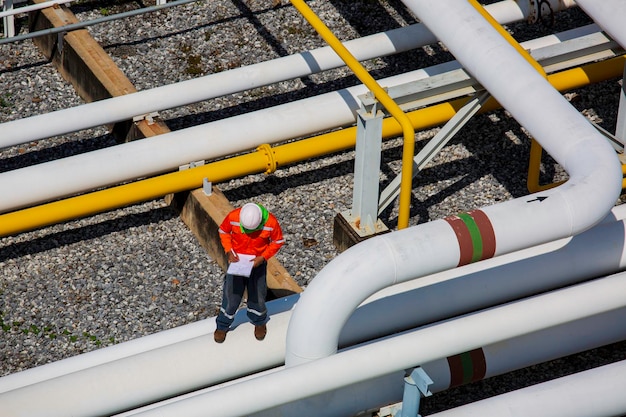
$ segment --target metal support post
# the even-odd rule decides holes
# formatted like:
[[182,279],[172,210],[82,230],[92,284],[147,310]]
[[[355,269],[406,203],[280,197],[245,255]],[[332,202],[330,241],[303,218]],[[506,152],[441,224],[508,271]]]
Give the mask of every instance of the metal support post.
[[378,110],[378,106],[373,106],[369,112],[363,108],[357,110],[357,129],[353,199],[352,207],[349,213],[342,213],[360,236],[372,235],[385,228],[377,219],[378,208],[379,182],[382,140],[382,128],[383,112]]
[[[3,33],[5,38],[10,38],[15,36],[15,32],[14,15],[10,15],[3,17]],[[14,0],[0,0],[0,2],[2,5],[2,11],[6,11],[13,10],[13,6]]]
[[421,396],[427,397],[432,395],[428,387],[434,382],[431,379],[421,367],[411,369],[405,379],[403,399],[400,417],[419,417],[419,407]]
[[[441,129],[437,134],[414,158],[413,177],[415,177],[432,159],[454,136],[480,109],[491,96],[488,92],[484,93],[472,99],[451,118]],[[400,175],[393,179],[387,187],[382,191],[378,208],[378,213],[380,213],[399,195],[401,179]]]

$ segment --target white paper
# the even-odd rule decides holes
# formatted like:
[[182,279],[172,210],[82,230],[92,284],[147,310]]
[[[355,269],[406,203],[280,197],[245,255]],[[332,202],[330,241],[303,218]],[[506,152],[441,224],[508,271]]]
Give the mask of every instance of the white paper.
[[229,274],[247,277],[249,277],[254,264],[255,263],[251,261],[257,256],[253,255],[241,254],[237,254],[240,260],[237,262],[230,263],[227,272]]

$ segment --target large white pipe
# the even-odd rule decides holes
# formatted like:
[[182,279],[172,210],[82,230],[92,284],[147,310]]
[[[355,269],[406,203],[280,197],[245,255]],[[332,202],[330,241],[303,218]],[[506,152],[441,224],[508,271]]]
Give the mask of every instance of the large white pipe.
[[[174,170],[180,166],[194,161],[219,158],[255,148],[263,143],[272,144],[295,138],[309,136],[322,131],[353,124],[359,106],[358,95],[366,93],[367,89],[363,84],[354,87],[272,107],[197,126],[160,135],[144,140],[127,143],[19,169],[0,174],[0,195],[4,196],[0,201],[0,213],[106,186]],[[396,85],[428,77],[425,70],[417,70],[382,80],[382,85]],[[438,68],[444,70],[454,64],[445,64]]]
[[[142,354],[212,334],[215,330],[215,316],[211,318],[170,329],[129,341],[64,359],[8,375],[0,378],[0,394],[9,391],[38,383],[99,366],[126,358],[137,357]],[[273,300],[268,303],[268,314],[272,317],[291,310],[298,298],[298,294],[284,298]],[[255,363],[253,367],[234,370],[236,375],[260,369],[259,364]],[[100,386],[105,391],[108,384],[117,385],[121,382],[114,377],[109,381]],[[247,320],[242,314],[238,314],[234,323],[235,326]],[[155,363],[148,366],[153,367],[162,362],[164,358],[157,358]],[[280,320],[271,323],[273,327],[279,326]],[[279,332],[284,336],[286,328]],[[281,353],[280,363],[285,353]],[[218,365],[213,363],[208,369]],[[97,379],[102,382],[102,378]]]
[[[0,148],[6,147],[80,130],[130,119],[136,116],[166,109],[173,108],[282,81],[306,76],[345,65],[329,46],[313,50],[173,84],[135,93],[5,123],[0,126]],[[433,34],[420,23],[348,41],[344,44],[359,61],[398,53],[437,42]],[[529,0],[517,1],[508,0],[486,6],[490,13],[502,24],[528,19],[534,13]],[[574,1],[558,1],[554,10],[562,10],[574,6]]]
[[[626,213],[626,205],[616,206],[604,222],[578,235],[434,274],[391,286],[376,293],[363,302],[349,318],[340,334],[339,346],[345,346],[455,316],[534,294],[581,282],[594,277],[611,274],[626,268],[626,223],[622,220],[615,221],[614,216],[620,217]],[[391,314],[396,309],[398,314]]]
[[[466,1],[452,0],[405,0],[405,4],[431,29],[463,65],[569,173],[571,179],[560,187],[471,212],[470,222],[480,235],[481,245],[476,245],[475,237],[461,217],[438,220],[400,231],[371,238],[349,249],[333,260],[318,274],[301,297],[294,311],[288,329],[286,364],[291,366],[329,356],[336,352],[339,335],[344,325],[356,307],[368,297],[381,289],[394,284],[455,267],[476,257],[481,258],[499,255],[579,233],[591,227],[602,219],[616,202],[620,192],[622,179],[621,166],[612,148],[588,121],[574,108]],[[489,252],[476,253],[484,246]]]
[[456,408],[433,414],[432,417],[515,417],[522,416],[545,417],[606,417],[623,416],[626,411],[626,360],[607,365],[549,381]]
[[[211,335],[215,328],[214,318],[187,326],[96,351],[0,378],[0,407],[18,391],[23,396],[39,397],[43,395],[51,398],[44,403],[34,403],[28,409],[34,413],[41,407],[46,411],[51,404],[61,409],[69,407],[78,413],[108,414],[228,380],[282,364],[285,353],[285,336],[291,313],[289,309],[298,298],[294,296],[268,303],[272,318],[269,324],[270,334],[261,345],[252,340],[252,328],[246,324],[239,325],[228,337],[228,350],[212,342]],[[343,347],[370,340],[516,299],[610,273],[626,267],[626,204],[615,208],[603,223],[580,235],[425,277],[385,289],[366,300],[351,317],[342,332],[339,342]],[[91,380],[78,402],[72,387],[81,385]],[[168,359],[172,356],[201,359],[183,365]],[[236,318],[237,325],[247,320],[243,311]],[[490,364],[490,370],[502,369],[495,365]],[[613,337],[608,330],[603,336]],[[438,376],[438,382],[447,381]],[[241,357],[250,359],[242,362]]]
[[393,372],[411,368],[418,365],[539,330],[620,308],[626,305],[623,293],[626,289],[626,273],[616,275],[480,312],[349,350],[314,361],[283,369],[277,372],[250,379],[137,414],[142,417],[205,416],[209,414],[224,417],[248,415],[331,391],[360,382],[381,377]]
[[[580,320],[570,322],[526,335],[517,337],[483,347],[479,353],[483,355],[486,366],[482,380],[531,366],[626,340],[626,329],[624,325],[624,316],[626,308],[622,308],[603,314],[590,316]],[[469,379],[469,374],[453,375],[460,370],[450,369],[448,358],[421,365],[427,373],[434,381],[430,387],[433,392],[440,392],[458,385],[454,383],[465,378]],[[479,368],[481,364],[472,364]],[[480,379],[473,376],[474,380]]]
[[626,3],[622,0],[604,0],[600,1],[594,0],[576,0],[578,6],[593,19],[615,40],[624,48],[626,48],[626,32],[624,24],[624,18],[626,15]]
[[58,4],[63,4],[68,3],[75,0],[51,0],[45,2],[26,6],[22,6],[18,8],[6,10],[4,11],[0,11],[0,18],[17,15],[18,14],[27,13],[32,11],[39,10],[46,8],[51,7]]
[[[341,334],[340,345],[344,346],[386,335],[533,294],[581,282],[594,277],[610,274],[626,268],[626,204],[615,207],[602,223],[581,234],[431,275],[383,289],[367,299],[351,316]],[[38,382],[142,353],[209,334],[214,330],[213,318],[127,342],[9,375],[0,379],[0,393]],[[268,308],[272,316],[290,310],[297,301],[298,296],[292,296],[270,302]],[[282,334],[287,329],[278,329]],[[454,301],[445,303],[441,300]]]
[[[355,110],[359,107],[357,96],[367,91],[361,86],[323,95],[199,126],[170,133],[142,141],[137,141],[0,174],[0,189],[7,186],[12,192],[0,202],[0,213],[74,194],[175,169],[179,166],[201,159],[211,159],[254,148],[262,143],[272,143],[303,136],[355,123]],[[383,85],[390,86],[447,72],[460,67],[458,62],[453,61],[380,81]],[[561,33],[556,36],[549,36],[524,43],[524,47],[538,50],[597,31],[595,24]],[[239,130],[238,126],[250,126],[246,131]],[[309,114],[317,116],[312,119]]]
[[[254,148],[263,143],[274,143],[355,123],[355,110],[359,107],[357,96],[367,91],[362,85],[348,89],[323,95],[207,124],[162,135],[154,138],[116,146],[16,170],[0,174],[0,192],[11,190],[0,203],[0,213],[110,185],[173,170],[182,165],[202,159],[211,159]],[[382,80],[383,86],[390,86],[417,80],[459,68],[459,64],[454,61]],[[531,41],[528,45],[535,49],[565,41],[594,31],[595,27],[589,26],[561,34]]]
[[[441,392],[462,383],[477,381],[577,353],[622,341],[626,336],[621,326],[626,318],[626,307],[606,313],[593,316],[476,349],[471,352],[440,359],[419,365],[434,382],[428,389],[433,393]],[[382,377],[358,383],[316,396],[249,415],[249,417],[304,416],[313,414],[317,417],[341,417],[365,414],[363,411],[402,401],[404,371],[396,371]],[[245,381],[252,377],[245,377],[221,385],[212,387],[115,415],[115,417],[131,417],[146,411],[212,391],[218,390],[225,386]],[[268,372],[279,372],[284,368],[278,367]],[[460,360],[465,364],[462,368],[457,365]],[[257,377],[266,374],[261,372]]]

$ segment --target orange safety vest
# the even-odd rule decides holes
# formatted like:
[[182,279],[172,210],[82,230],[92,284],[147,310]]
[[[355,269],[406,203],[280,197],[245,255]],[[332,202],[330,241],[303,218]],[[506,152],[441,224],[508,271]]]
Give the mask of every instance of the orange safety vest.
[[237,253],[262,256],[267,260],[276,254],[285,241],[279,224],[275,216],[270,213],[266,222],[260,230],[247,234],[241,230],[239,215],[241,208],[237,208],[229,213],[221,224],[219,230],[219,236],[225,252],[227,253],[232,249]]

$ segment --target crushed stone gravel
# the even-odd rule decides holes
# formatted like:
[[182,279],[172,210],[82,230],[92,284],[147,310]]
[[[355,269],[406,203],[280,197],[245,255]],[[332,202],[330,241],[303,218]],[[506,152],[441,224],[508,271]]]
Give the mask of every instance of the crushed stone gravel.
[[[204,251],[173,209],[161,199],[0,239],[0,376],[214,316],[220,301],[222,270]],[[324,46],[323,42],[288,2],[272,7],[267,0],[217,0],[197,2],[144,15],[91,26],[87,29],[140,91]],[[530,137],[504,110],[474,118],[415,179],[410,225],[414,225],[527,194],[525,186]],[[338,253],[331,240],[334,215],[351,207],[354,152],[346,151],[280,169],[271,175],[253,175],[218,184],[235,207],[253,199],[262,202],[279,217],[288,243],[277,256],[303,288]],[[0,45],[0,123],[82,104],[82,100],[30,41]],[[161,118],[175,130],[352,85],[358,82],[348,69],[339,69],[161,112]],[[422,413],[426,415],[482,396],[624,358],[626,347],[621,343],[466,386],[424,400]],[[312,1],[308,3],[341,40],[346,40],[413,23],[416,19],[396,0],[378,2]],[[0,172],[114,145],[107,128],[103,126],[0,150]],[[576,108],[609,131],[614,131],[621,81],[611,80],[565,95]],[[395,56],[371,60],[364,64],[377,78],[451,59],[443,47],[433,45]],[[520,23],[507,28],[520,41],[591,22],[579,9],[556,14],[553,27]],[[142,2],[116,1],[81,1],[70,7],[80,20],[88,20],[138,7]],[[402,148],[401,138],[384,142],[380,177],[383,186],[399,173]],[[555,181],[567,177],[559,165],[546,158],[542,182]],[[397,203],[380,217],[391,228],[396,227]],[[417,133],[417,151],[439,130],[433,129]],[[26,17],[18,16],[18,31],[26,32]]]

